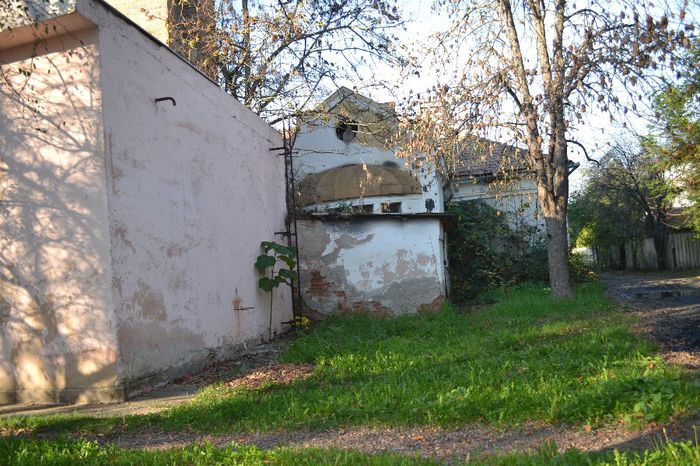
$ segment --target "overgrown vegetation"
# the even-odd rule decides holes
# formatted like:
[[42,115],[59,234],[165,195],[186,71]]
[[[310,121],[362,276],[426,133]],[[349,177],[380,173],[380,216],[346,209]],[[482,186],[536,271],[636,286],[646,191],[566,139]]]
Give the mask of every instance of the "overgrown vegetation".
[[666,269],[668,237],[671,230],[669,224],[674,220],[673,206],[679,194],[679,189],[672,177],[663,167],[660,157],[632,140],[625,145],[618,144],[611,149],[595,164],[586,169],[583,186],[572,198],[569,216],[572,236],[577,246],[596,247],[605,263],[610,261],[607,255],[611,247],[617,247],[631,240],[639,241],[645,238],[653,238],[656,252],[658,269]]
[[450,265],[451,299],[459,304],[473,299],[486,290],[499,286],[510,285],[526,281],[545,282],[548,278],[546,245],[544,239],[535,226],[526,224],[514,229],[510,228],[505,217],[495,209],[480,201],[449,203],[446,210],[456,216],[456,229],[448,235],[448,246]]
[[[205,465],[241,464],[246,466],[279,465],[315,465],[319,464],[348,465],[358,464],[384,466],[409,465],[434,465],[447,464],[435,459],[392,453],[367,454],[339,449],[320,449],[308,448],[302,449],[280,448],[265,451],[253,446],[231,446],[224,448],[216,448],[208,444],[163,450],[142,451],[118,448],[114,446],[100,447],[97,443],[84,440],[74,442],[66,441],[0,440],[0,464],[43,466],[106,464],[117,465],[163,465],[186,464],[194,466]],[[700,464],[700,448],[696,442],[670,442],[642,452],[583,453],[574,449],[559,453],[555,444],[546,444],[533,453],[517,453],[500,456],[482,456],[460,461],[456,459],[449,464],[462,464],[492,466],[523,465],[533,466],[558,464],[575,466],[582,465],[650,466],[655,465],[693,466]]]
[[654,108],[657,120],[645,142],[646,149],[659,157],[662,167],[672,173],[678,186],[683,190],[684,197],[690,202],[685,212],[688,216],[689,223],[699,235],[700,233],[700,47],[696,39],[693,49],[684,56],[678,74],[680,78],[677,82],[664,87],[654,100]]
[[223,384],[210,386],[196,395],[190,402],[157,414],[104,419],[74,416],[31,417],[1,420],[0,427],[33,431],[104,431],[145,427],[172,430],[189,429],[202,432],[265,431],[306,428],[318,429],[342,426],[378,426],[427,425],[453,427],[479,421],[496,426],[511,426],[526,422],[569,423],[578,426],[618,425],[641,426],[651,421],[662,422],[697,408],[700,400],[700,384],[686,370],[663,363],[654,344],[629,332],[629,317],[619,312],[602,296],[603,286],[593,282],[578,286],[576,299],[553,301],[547,288],[530,284],[490,293],[495,305],[465,314],[447,305],[441,312],[387,319],[374,319],[364,315],[330,318],[300,335],[283,356],[283,362],[316,364],[312,377],[286,385],[267,385],[257,389],[230,388]]

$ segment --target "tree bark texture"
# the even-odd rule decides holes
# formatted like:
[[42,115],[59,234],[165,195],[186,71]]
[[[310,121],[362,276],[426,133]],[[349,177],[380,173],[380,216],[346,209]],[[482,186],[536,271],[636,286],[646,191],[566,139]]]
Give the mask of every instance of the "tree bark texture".
[[573,296],[573,291],[570,280],[570,270],[568,260],[568,243],[566,213],[565,209],[555,209],[551,212],[544,212],[545,216],[548,258],[549,280],[553,299],[560,299],[569,298]]

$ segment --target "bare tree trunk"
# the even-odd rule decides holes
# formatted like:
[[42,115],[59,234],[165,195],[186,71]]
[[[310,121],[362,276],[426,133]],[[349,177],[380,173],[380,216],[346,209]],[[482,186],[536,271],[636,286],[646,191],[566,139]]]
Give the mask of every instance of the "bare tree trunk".
[[547,104],[545,114],[549,116],[549,148],[547,153],[543,152],[543,132],[540,127],[539,111],[530,88],[530,83],[513,11],[513,5],[519,5],[509,0],[500,0],[498,4],[513,56],[513,68],[520,94],[516,101],[525,124],[528,149],[535,166],[537,175],[538,195],[546,221],[549,276],[553,299],[573,298],[568,259],[568,242],[566,216],[569,191],[568,179],[569,171],[567,150],[564,96],[564,81],[566,70],[562,41],[565,18],[565,0],[557,0],[552,54],[547,44],[544,4],[533,0],[526,2],[532,14],[535,32],[535,43]]
[[557,108],[556,102],[552,110],[553,136],[550,141],[549,157],[545,158],[543,165],[544,171],[538,179],[538,192],[545,217],[548,257],[549,280],[553,299],[560,299],[572,298],[574,296],[570,278],[567,220],[568,194],[568,164],[567,149],[563,119],[562,105]]
[[244,104],[248,107],[250,107],[252,102],[252,93],[251,72],[252,68],[251,39],[250,18],[248,0],[242,0],[243,28],[243,45],[244,51],[243,64],[244,70]]
[[568,260],[568,242],[567,233],[566,210],[561,208],[547,209],[543,209],[545,215],[548,259],[549,280],[553,298],[558,299],[569,298],[573,296],[573,291],[570,280],[570,272]]

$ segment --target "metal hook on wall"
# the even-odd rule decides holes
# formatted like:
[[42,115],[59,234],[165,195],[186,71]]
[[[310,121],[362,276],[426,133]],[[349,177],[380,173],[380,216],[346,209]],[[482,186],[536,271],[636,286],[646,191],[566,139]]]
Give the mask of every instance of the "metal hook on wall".
[[177,105],[175,99],[172,97],[160,97],[162,98],[157,98],[155,99],[155,103],[158,103],[164,101],[171,101],[173,106],[175,106]]

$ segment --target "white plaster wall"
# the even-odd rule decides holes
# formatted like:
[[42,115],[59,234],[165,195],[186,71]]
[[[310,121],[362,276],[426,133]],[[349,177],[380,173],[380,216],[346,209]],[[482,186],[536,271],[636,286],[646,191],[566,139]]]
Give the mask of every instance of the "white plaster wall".
[[422,309],[436,309],[445,297],[445,279],[443,237],[440,220],[435,218],[383,219],[352,218],[348,220],[326,220],[304,219],[298,222],[301,267],[300,280],[302,295],[307,306],[322,314],[346,313],[358,311],[391,315],[417,312]]
[[527,225],[536,226],[543,232],[545,231],[545,220],[539,208],[536,183],[529,179],[524,179],[505,186],[491,186],[487,183],[468,180],[457,182],[451,201],[454,202],[479,200],[504,213],[509,225],[513,228]]
[[[253,266],[263,240],[280,240],[274,233],[285,229],[284,160],[269,149],[282,145],[279,133],[176,56],[97,4],[81,1],[77,9],[99,25],[110,222],[112,238],[113,291],[119,320],[118,336],[124,368],[123,376],[128,382],[169,367],[185,366],[204,358],[210,350],[215,351],[268,336],[269,295],[257,289],[258,276]],[[274,293],[273,331],[280,332],[281,322],[291,319],[291,300],[288,288],[281,288]],[[178,104],[154,103],[154,98],[172,96]],[[233,309],[237,307],[253,307],[248,310]]]
[[121,395],[116,381],[119,365],[116,336],[116,320],[112,305],[110,261],[110,241],[102,129],[102,102],[97,31],[93,29],[69,33],[43,41],[0,51],[1,71],[8,81],[0,80],[0,156],[3,162],[0,177],[0,361],[0,400],[5,401],[81,401],[108,400]]
[[[346,165],[355,164],[381,165],[386,162],[395,162],[399,168],[409,171],[411,163],[406,159],[396,157],[393,151],[376,145],[364,144],[355,139],[349,142],[342,141],[337,137],[335,127],[337,122],[334,117],[329,117],[329,121],[320,121],[316,123],[309,123],[301,125],[294,144],[296,156],[294,160],[296,179],[301,181],[307,174],[316,173]],[[426,212],[425,201],[430,197],[435,203],[434,213],[444,212],[443,192],[440,180],[435,171],[427,164],[421,167],[413,167],[414,172],[424,190],[420,196],[404,196],[402,212],[411,213],[421,213]],[[370,203],[395,202],[388,197],[373,197]],[[362,199],[350,202],[355,205],[362,203]]]

